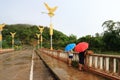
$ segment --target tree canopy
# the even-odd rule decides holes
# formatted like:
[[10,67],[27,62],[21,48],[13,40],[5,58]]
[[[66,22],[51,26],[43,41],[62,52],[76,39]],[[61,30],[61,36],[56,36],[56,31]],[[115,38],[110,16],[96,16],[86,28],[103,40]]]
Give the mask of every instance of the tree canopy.
[[[102,25],[102,26],[104,30],[104,32],[102,33],[96,33],[95,36],[90,35],[86,35],[81,37],[77,39],[77,37],[73,34],[72,34],[68,36],[63,33],[59,31],[54,29],[53,32],[54,33],[53,36],[53,48],[56,49],[60,49],[64,50],[65,46],[70,43],[74,43],[78,44],[80,42],[84,41],[89,43],[89,49],[93,49],[92,50],[97,52],[106,51],[120,51],[120,22],[115,22],[112,20],[107,20],[109,21],[105,21]],[[13,45],[11,44],[12,38],[10,32],[16,32],[15,36],[14,40],[15,38],[15,45],[33,45],[37,44],[38,37],[37,39],[36,33],[39,34],[40,34],[40,32],[37,26],[36,25],[22,24],[15,24],[11,25],[6,25],[4,28],[2,32],[3,38],[3,48],[10,47]],[[44,27],[43,34],[42,32],[43,40],[43,47],[46,48],[50,48],[50,42],[49,27]]]

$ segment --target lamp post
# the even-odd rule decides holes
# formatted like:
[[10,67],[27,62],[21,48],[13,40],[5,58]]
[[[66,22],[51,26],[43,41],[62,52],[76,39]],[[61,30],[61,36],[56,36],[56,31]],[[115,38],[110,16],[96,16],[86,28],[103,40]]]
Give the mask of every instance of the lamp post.
[[47,3],[44,3],[45,6],[48,11],[48,13],[47,13],[50,18],[50,42],[51,46],[50,49],[53,50],[52,41],[53,29],[52,18],[54,15],[54,13],[57,8],[57,6],[53,7],[54,8],[49,7]]
[[38,50],[39,48],[39,40],[40,34],[38,34],[36,33],[38,40],[37,42],[38,46]]
[[39,26],[38,28],[40,32],[41,35],[40,36],[41,47],[42,49],[42,44],[43,40],[42,35],[44,28],[43,26]]
[[50,38],[51,48],[49,49],[53,50],[52,41],[53,30],[53,26],[54,25],[50,24]]
[[2,32],[4,26],[5,28],[5,24],[0,24],[0,50],[2,50]]
[[14,37],[16,33],[17,32],[12,33],[11,31],[10,33],[12,37],[12,47],[14,50]]

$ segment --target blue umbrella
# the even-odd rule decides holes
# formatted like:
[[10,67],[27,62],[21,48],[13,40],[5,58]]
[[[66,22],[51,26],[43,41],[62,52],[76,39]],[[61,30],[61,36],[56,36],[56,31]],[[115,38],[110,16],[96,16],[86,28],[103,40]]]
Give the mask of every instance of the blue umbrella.
[[65,48],[66,53],[67,52],[73,49],[75,49],[73,48],[77,45],[74,43],[70,43],[72,44],[68,44]]

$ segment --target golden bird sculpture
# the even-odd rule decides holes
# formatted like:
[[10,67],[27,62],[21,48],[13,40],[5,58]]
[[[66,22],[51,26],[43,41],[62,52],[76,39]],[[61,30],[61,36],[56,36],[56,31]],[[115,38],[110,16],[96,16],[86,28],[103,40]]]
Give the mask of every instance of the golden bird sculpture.
[[16,33],[17,32],[12,33],[11,31],[10,33],[12,36],[13,39],[14,37]]
[[40,34],[36,33],[36,34],[39,39],[40,35]]
[[41,34],[42,34],[42,33],[44,29],[45,28],[40,26],[40,28],[38,25],[38,28]]
[[55,10],[56,12],[57,6],[53,7],[51,7],[46,3],[44,3],[44,4],[48,11],[48,15],[51,17],[55,16],[54,15]]
[[4,26],[5,28],[5,24],[0,24],[0,31],[4,30],[3,29]]

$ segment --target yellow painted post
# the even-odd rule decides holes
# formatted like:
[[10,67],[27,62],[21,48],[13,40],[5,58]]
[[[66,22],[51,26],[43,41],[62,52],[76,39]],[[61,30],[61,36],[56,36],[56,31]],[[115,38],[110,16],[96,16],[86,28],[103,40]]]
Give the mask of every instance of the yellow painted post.
[[53,34],[53,26],[54,25],[50,24],[50,36],[54,35]]
[[37,44],[38,42],[38,50],[39,48],[39,40],[40,34],[38,34],[36,33],[38,39]]
[[53,50],[52,41],[53,29],[52,21],[52,17],[56,14],[54,14],[55,10],[56,12],[57,6],[53,7],[51,7],[46,3],[44,3],[45,6],[48,11],[48,15],[50,18],[50,41],[51,45],[50,49]]
[[44,28],[45,27],[39,26],[38,28],[40,32],[41,35],[40,38],[41,36],[40,40],[41,44],[41,48],[42,48],[42,44],[43,40],[42,35]]
[[2,35],[3,27],[5,27],[5,24],[0,24],[0,50],[2,50]]
[[12,47],[14,50],[14,37],[16,33],[17,32],[12,33],[11,31],[10,33],[12,37]]
[[50,49],[53,50],[52,40],[53,32],[53,26],[54,25],[50,24],[50,38],[51,36],[50,41],[51,45]]

